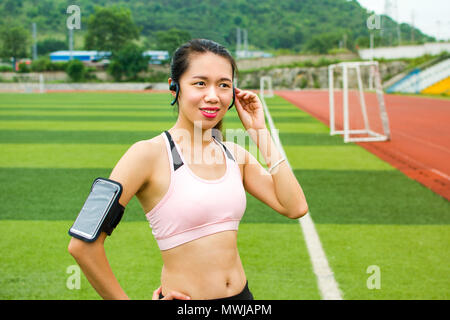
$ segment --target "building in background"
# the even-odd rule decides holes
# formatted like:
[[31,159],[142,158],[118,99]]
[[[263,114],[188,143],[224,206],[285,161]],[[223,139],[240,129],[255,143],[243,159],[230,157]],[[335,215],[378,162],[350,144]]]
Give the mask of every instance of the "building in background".
[[85,62],[96,62],[104,59],[108,59],[112,52],[104,51],[83,51],[75,50],[73,51],[58,51],[50,53],[50,60],[53,62],[66,62],[71,60],[71,55],[73,59],[76,59]]
[[[53,62],[66,62],[70,60],[71,54],[73,59],[77,59],[83,62],[87,63],[104,62],[104,64],[108,64],[111,56],[111,52],[107,51],[94,51],[96,50],[86,51],[75,50],[71,52],[69,51],[58,51],[50,53],[50,60]],[[142,54],[149,57],[149,64],[161,64],[165,61],[169,59],[169,55],[168,51],[148,50]]]
[[415,58],[420,57],[427,54],[430,55],[438,55],[443,52],[450,52],[450,43],[440,42],[435,42],[431,43],[426,43],[422,45],[397,46],[395,47],[380,47],[372,49],[362,49],[358,52],[361,58],[365,60],[376,59],[381,59],[379,58],[388,59]]
[[274,56],[272,54],[261,51],[247,50],[237,50],[236,53],[237,58],[263,58],[270,57]]
[[165,61],[169,59],[169,55],[168,51],[154,50],[148,50],[143,53],[144,56],[148,56],[149,58],[149,64],[161,64]]

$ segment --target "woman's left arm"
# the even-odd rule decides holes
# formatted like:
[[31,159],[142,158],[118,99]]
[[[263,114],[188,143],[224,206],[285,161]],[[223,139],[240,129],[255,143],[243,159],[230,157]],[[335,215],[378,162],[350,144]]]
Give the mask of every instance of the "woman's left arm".
[[[290,218],[295,219],[300,218],[308,212],[308,207],[305,196],[301,187],[294,174],[286,161],[281,161],[269,174],[250,153],[244,149],[246,154],[244,170],[244,183],[247,191],[280,213]],[[258,97],[255,93],[248,91],[242,91],[236,87],[236,108],[242,123],[250,136],[257,146],[267,165],[270,168],[283,158],[272,138],[270,133],[265,124],[262,105]]]

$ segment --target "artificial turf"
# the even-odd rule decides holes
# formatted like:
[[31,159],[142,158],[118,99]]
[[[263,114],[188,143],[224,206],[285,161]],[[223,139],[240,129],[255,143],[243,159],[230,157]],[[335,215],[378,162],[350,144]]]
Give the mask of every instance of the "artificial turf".
[[[176,116],[168,104],[170,94],[82,93],[49,94],[0,94],[0,199],[2,203],[0,214],[0,299],[97,299],[98,297],[83,275],[80,289],[70,290],[66,285],[68,277],[67,268],[76,263],[66,250],[69,239],[67,232],[85,199],[93,179],[99,176],[107,177],[123,153],[136,141],[154,137],[174,124]],[[446,299],[450,298],[448,272],[450,203],[407,177],[365,150],[353,144],[344,144],[340,136],[329,136],[327,127],[278,96],[266,100],[290,163],[306,195],[309,207],[331,267],[345,299]],[[247,193],[247,208],[239,229],[238,246],[252,293],[256,299],[321,299],[298,221],[285,218]],[[153,291],[158,287],[162,261],[157,247],[138,201],[134,197],[127,208],[123,219],[114,233],[106,242],[107,254],[113,269],[125,291],[134,299],[150,299]],[[381,273],[381,288],[369,290],[367,267],[377,265]],[[225,117],[224,129],[243,129],[234,107]]]

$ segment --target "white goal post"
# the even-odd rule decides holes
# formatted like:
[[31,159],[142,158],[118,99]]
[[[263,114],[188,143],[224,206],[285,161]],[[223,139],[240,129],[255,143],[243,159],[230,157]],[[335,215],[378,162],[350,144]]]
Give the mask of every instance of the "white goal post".
[[[264,76],[260,77],[260,96],[268,97],[269,98],[274,97],[274,95],[272,87],[272,77],[268,76]],[[265,91],[265,83],[267,83],[267,92],[263,92]]]
[[[385,106],[384,97],[379,70],[378,61],[366,61],[364,62],[344,62],[337,64],[330,65],[328,68],[329,76],[329,107],[330,135],[343,134],[345,143],[350,142],[358,142],[385,141],[390,139],[389,121]],[[382,132],[376,132],[371,128],[370,117],[367,110],[361,73],[361,67],[370,67],[370,73],[374,76],[376,93],[378,104],[378,110],[377,115],[380,119],[381,123]],[[349,84],[348,71],[353,68],[356,72],[359,97],[359,102],[363,119],[364,127],[356,129],[350,127],[350,123],[349,94]],[[339,68],[342,69],[343,119],[343,130],[336,130],[335,121],[335,114],[334,83],[334,71]]]
[[18,73],[15,77],[15,79],[19,85],[20,89],[21,92],[26,93],[45,93],[45,82],[44,75],[41,73]]

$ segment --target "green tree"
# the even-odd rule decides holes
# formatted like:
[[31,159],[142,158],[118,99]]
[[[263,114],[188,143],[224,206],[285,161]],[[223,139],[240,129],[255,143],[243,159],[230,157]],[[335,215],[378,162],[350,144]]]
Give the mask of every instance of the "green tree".
[[67,44],[67,43],[61,40],[50,38],[46,38],[48,39],[41,40],[37,42],[37,50],[39,55],[44,55],[51,52],[61,50],[66,50],[68,45]]
[[172,28],[167,31],[160,31],[156,32],[156,39],[159,50],[167,50],[169,53],[170,58],[176,49],[182,44],[190,40],[191,36],[189,32],[177,29],[178,28]]
[[69,61],[66,68],[67,75],[68,74],[72,81],[76,82],[80,82],[84,80],[86,71],[84,64],[80,61],[76,59]]
[[317,35],[310,39],[306,44],[306,50],[310,52],[318,53],[323,54],[327,54],[330,49],[338,47],[340,41],[342,37],[339,33],[324,33]]
[[22,7],[23,4],[22,1],[14,0],[8,0],[4,1],[4,10],[9,13],[12,14],[17,14]]
[[111,58],[111,62],[108,68],[109,74],[117,81],[121,81],[124,76],[126,80],[138,80],[138,73],[142,71],[146,71],[148,67],[148,58],[143,56],[144,49],[133,43],[127,43],[121,50],[117,51],[113,54]]
[[132,18],[130,10],[121,7],[113,6],[104,8],[100,7],[95,7],[95,13],[90,16],[87,25],[87,33],[85,39],[85,47],[88,49],[103,51],[117,51],[125,45],[135,39],[139,39],[139,29],[135,24]]
[[[361,6],[357,0],[230,0],[226,1],[216,0],[201,1],[167,0],[136,1],[124,0],[77,0],[71,2],[79,5],[82,11],[82,32],[76,32],[76,37],[87,34],[88,31],[98,35],[88,42],[91,48],[101,50],[94,38],[102,39],[112,45],[106,47],[108,51],[117,43],[120,48],[120,41],[111,38],[133,25],[128,23],[120,24],[116,15],[103,15],[99,20],[112,27],[107,28],[101,23],[93,22],[89,29],[87,29],[89,18],[95,15],[100,17],[99,8],[95,9],[96,5],[106,7],[112,4],[126,9],[118,9],[113,11],[130,11],[134,21],[144,36],[150,40],[146,48],[159,49],[156,43],[156,32],[165,31],[173,27],[188,31],[193,38],[207,38],[221,43],[231,50],[235,50],[237,27],[248,30],[249,42],[252,49],[277,49],[306,50],[306,43],[322,33],[337,32],[342,36],[347,33],[346,46],[350,50],[357,39],[363,37],[369,38],[369,30],[365,21],[374,13]],[[39,37],[63,39],[67,33],[64,16],[69,2],[66,0],[0,0],[0,14],[2,18],[11,17],[12,21],[19,21],[27,30],[31,30],[31,22],[37,22]],[[381,20],[383,31],[382,45],[397,44],[397,22],[384,15]],[[408,41],[424,42],[436,40],[404,23],[400,28],[402,44]],[[131,20],[129,13],[127,18]],[[0,24],[4,21],[0,18]]]
[[26,57],[28,55],[29,41],[29,34],[26,29],[19,25],[15,23],[10,23],[6,22],[0,29],[0,56],[13,59],[12,63],[14,68],[16,58]]

